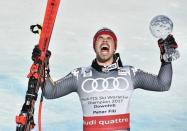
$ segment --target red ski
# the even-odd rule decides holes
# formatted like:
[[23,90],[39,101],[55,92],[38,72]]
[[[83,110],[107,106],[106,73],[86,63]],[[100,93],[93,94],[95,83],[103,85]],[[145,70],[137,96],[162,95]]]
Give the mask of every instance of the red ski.
[[[35,125],[34,120],[34,109],[35,103],[37,99],[39,89],[44,85],[45,66],[44,59],[45,61],[46,52],[48,48],[50,40],[54,25],[58,9],[60,2],[60,0],[48,0],[43,23],[42,30],[41,32],[38,46],[41,51],[41,56],[40,56],[35,60],[30,69],[30,73],[28,75],[29,80],[28,85],[28,87],[25,98],[25,102],[23,105],[20,113],[19,116],[16,116],[16,122],[17,124],[16,131],[29,131],[34,128]],[[41,121],[40,117],[41,113],[41,103],[40,106],[38,123],[39,131],[41,131]],[[40,101],[42,102],[43,95],[42,97],[41,95],[41,99]]]

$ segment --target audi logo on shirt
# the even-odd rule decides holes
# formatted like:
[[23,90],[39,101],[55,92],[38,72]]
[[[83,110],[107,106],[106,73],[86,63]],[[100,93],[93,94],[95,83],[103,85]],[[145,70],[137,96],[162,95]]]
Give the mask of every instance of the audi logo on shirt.
[[98,92],[108,91],[119,90],[127,90],[129,86],[129,83],[127,79],[123,77],[110,77],[106,78],[100,78],[92,79],[94,78],[89,78],[85,80],[84,80],[81,86],[82,90],[87,93],[90,93],[95,91]]

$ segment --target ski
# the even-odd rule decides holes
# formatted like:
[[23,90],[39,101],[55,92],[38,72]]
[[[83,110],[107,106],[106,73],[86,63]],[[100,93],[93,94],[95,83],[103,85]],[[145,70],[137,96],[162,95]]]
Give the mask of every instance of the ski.
[[[22,107],[20,114],[17,116],[16,117],[16,131],[29,131],[33,129],[35,125],[34,120],[34,108],[36,100],[37,100],[38,94],[39,89],[43,87],[44,86],[45,76],[45,60],[46,52],[48,48],[53,29],[57,13],[60,2],[60,0],[48,0],[47,3],[46,9],[40,36],[38,46],[41,51],[41,55],[35,60],[34,61],[30,68],[30,71],[27,77],[29,78],[28,85],[28,87],[25,98],[25,101]],[[41,104],[40,104],[38,124],[39,131],[41,131]],[[41,94],[41,98],[40,102],[42,103],[43,97]],[[39,27],[41,26],[36,25]]]

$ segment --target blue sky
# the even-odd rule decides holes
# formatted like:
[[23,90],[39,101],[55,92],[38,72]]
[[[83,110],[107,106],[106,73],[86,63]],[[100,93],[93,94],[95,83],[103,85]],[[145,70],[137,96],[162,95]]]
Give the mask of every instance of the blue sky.
[[[139,1],[133,0],[129,1],[125,0],[76,0],[63,0],[61,2],[49,49],[53,52],[50,62],[51,68],[51,75],[55,81],[64,76],[75,68],[90,65],[92,60],[95,56],[92,46],[92,38],[96,31],[103,27],[108,27],[116,32],[118,39],[118,51],[121,55],[124,64],[132,65],[149,72],[157,74],[160,66],[159,55],[159,51],[156,40],[151,34],[149,30],[149,22],[155,16],[161,14],[166,15],[171,18],[174,24],[174,28],[173,33],[178,43],[181,56],[179,60],[173,62],[173,80],[170,92],[159,93],[141,90],[136,90],[133,95],[131,102],[131,127],[132,131],[187,131],[187,86],[186,79],[187,69],[186,71],[187,64],[186,60],[187,54],[187,25],[187,1],[183,0],[145,0]],[[15,1],[7,0],[1,2],[0,41],[0,99],[0,131],[6,131],[15,130],[15,116],[19,113],[23,103],[27,86],[28,79],[26,77],[32,62],[30,57],[34,46],[38,41],[38,36],[32,34],[29,29],[30,25],[38,23],[41,25],[45,8],[46,0],[42,1],[32,0],[19,0]],[[45,100],[42,119],[42,126],[44,131],[68,131],[73,130],[82,131],[82,111],[77,93],[73,93],[69,95],[55,100]],[[37,124],[37,115],[38,101],[36,104],[35,119]],[[37,127],[33,130],[37,131]]]

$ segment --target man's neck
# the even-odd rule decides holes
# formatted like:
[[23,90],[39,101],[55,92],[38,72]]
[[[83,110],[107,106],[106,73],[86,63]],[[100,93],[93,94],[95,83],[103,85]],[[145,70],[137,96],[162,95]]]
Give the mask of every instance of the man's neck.
[[112,58],[106,61],[102,62],[97,59],[96,60],[98,64],[99,65],[105,67],[106,67],[112,64],[113,62],[113,56]]

